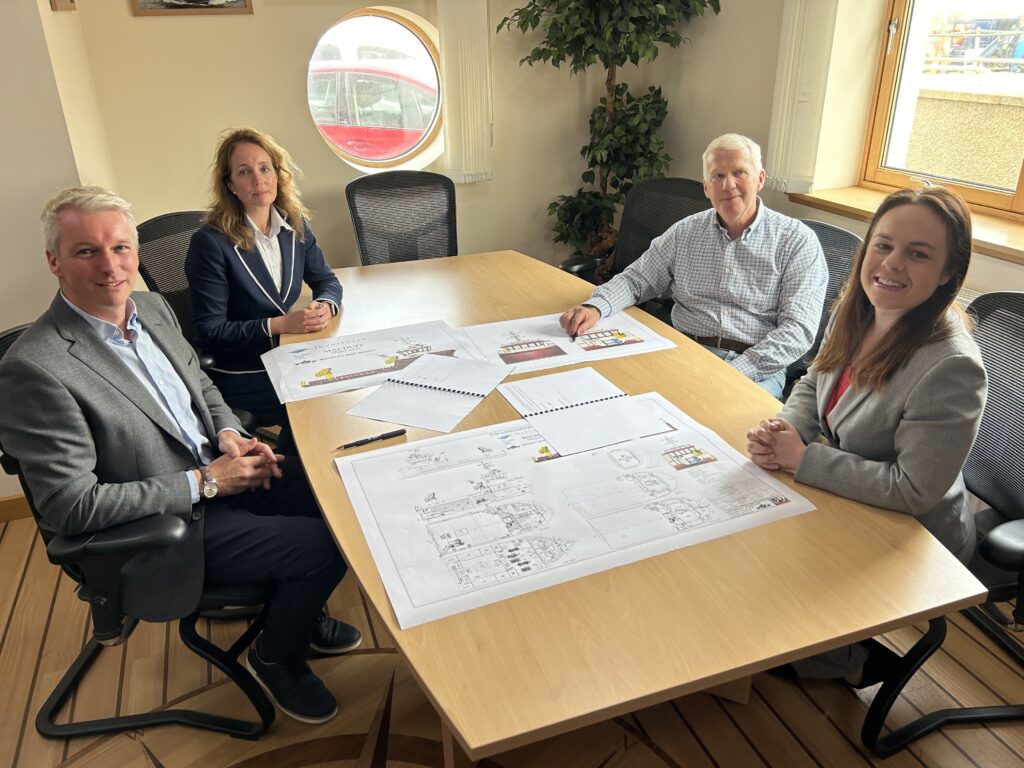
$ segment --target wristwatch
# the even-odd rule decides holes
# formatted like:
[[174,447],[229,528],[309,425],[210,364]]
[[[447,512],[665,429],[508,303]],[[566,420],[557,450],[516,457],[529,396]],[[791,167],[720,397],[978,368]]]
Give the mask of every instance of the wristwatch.
[[212,499],[218,495],[219,487],[217,480],[213,476],[208,467],[204,466],[200,468],[200,472],[203,479],[203,483],[201,489],[202,496],[207,499]]

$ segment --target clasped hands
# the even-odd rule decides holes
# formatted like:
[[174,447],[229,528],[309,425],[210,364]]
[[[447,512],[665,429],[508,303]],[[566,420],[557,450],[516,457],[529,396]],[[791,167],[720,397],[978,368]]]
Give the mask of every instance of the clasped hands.
[[795,472],[802,459],[806,446],[796,429],[783,418],[761,420],[759,427],[747,430],[747,451],[752,461],[760,467],[770,470],[783,470]]
[[218,496],[233,495],[262,486],[265,489],[270,489],[271,479],[283,477],[279,462],[284,460],[284,455],[275,454],[267,444],[261,442],[254,437],[247,438],[230,430],[225,430],[218,435],[218,445],[222,454],[211,462],[207,467],[218,484]]
[[326,328],[331,318],[331,308],[329,304],[312,300],[306,308],[292,311],[285,315],[270,318],[270,330],[272,334],[277,335],[284,333],[293,334],[314,333],[322,331]]

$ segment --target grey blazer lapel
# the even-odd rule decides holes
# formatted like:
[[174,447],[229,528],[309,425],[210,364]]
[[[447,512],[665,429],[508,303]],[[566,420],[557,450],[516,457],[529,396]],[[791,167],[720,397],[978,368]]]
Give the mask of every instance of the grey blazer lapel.
[[[870,394],[870,390],[864,390],[857,393],[851,385],[839,399],[834,408],[828,416],[822,419],[822,425],[829,440],[833,442],[838,442],[834,433],[841,423],[851,415]],[[819,413],[824,414],[834,388],[841,374],[841,370],[833,370],[819,376],[818,397],[818,403]]]
[[145,415],[171,436],[181,442],[180,432],[145,388],[79,315],[69,308],[58,293],[51,306],[56,328],[69,344],[68,351],[70,355],[102,377]]

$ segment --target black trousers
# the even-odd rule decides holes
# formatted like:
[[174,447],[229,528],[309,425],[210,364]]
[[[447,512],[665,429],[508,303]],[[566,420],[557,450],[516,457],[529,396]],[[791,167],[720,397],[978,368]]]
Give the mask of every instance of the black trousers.
[[305,658],[316,621],[323,606],[346,572],[347,567],[319,511],[304,471],[296,457],[288,457],[282,464],[283,478],[273,481],[270,490],[258,489],[206,503],[204,527],[205,583],[211,585],[270,583],[260,653],[266,662],[294,662]]

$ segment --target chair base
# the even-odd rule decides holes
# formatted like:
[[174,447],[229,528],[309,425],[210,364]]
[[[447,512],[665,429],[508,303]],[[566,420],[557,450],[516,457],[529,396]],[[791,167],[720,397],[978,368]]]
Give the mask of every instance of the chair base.
[[930,713],[884,736],[880,735],[887,716],[906,684],[922,665],[941,646],[947,631],[945,617],[930,620],[928,630],[903,657],[903,661],[895,677],[885,681],[877,693],[867,712],[861,733],[862,743],[877,756],[885,758],[904,748],[918,739],[948,724],[965,723],[977,723],[1007,720],[1024,719],[1024,705],[1009,705],[947,709]]
[[255,680],[238,662],[237,657],[250,645],[262,626],[261,616],[257,618],[229,649],[225,650],[211,643],[196,632],[195,626],[199,615],[197,611],[179,621],[179,636],[189,649],[221,670],[242,690],[259,715],[260,721],[247,721],[185,709],[174,709],[62,724],[55,723],[55,717],[70,694],[75,690],[103,647],[94,637],[89,641],[41,707],[36,719],[36,729],[43,737],[63,739],[82,736],[106,734],[176,724],[224,733],[236,738],[255,740],[265,733],[275,718],[275,709]]
[[1015,628],[1016,623],[1002,615],[1001,611],[992,603],[987,603],[980,607],[971,607],[961,612],[1020,665],[1024,669],[1024,646],[1010,638],[1007,634],[1008,631],[1021,631]]

